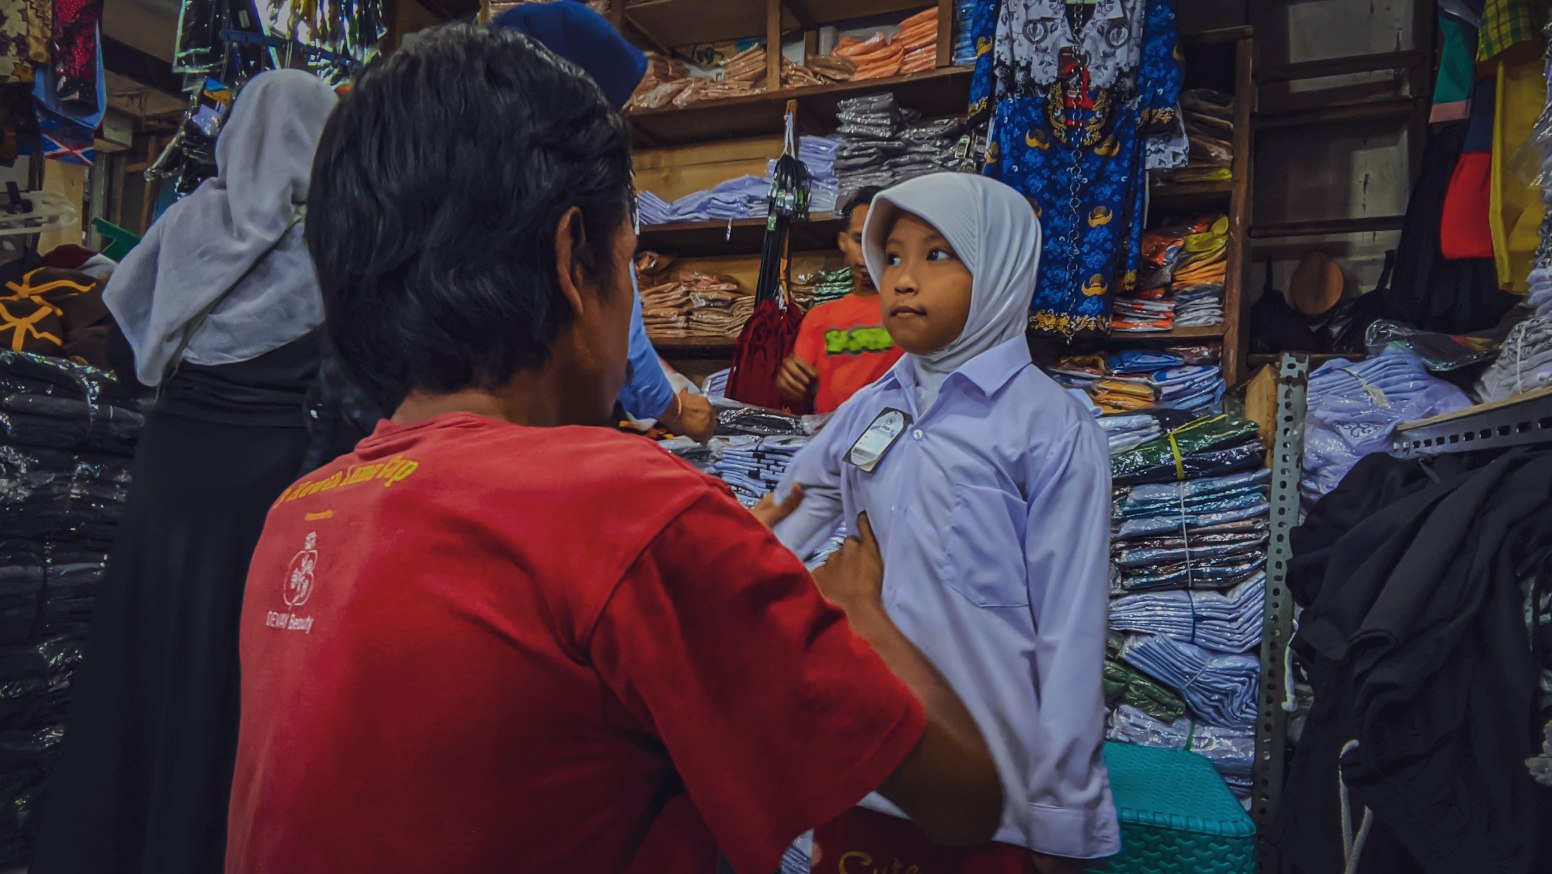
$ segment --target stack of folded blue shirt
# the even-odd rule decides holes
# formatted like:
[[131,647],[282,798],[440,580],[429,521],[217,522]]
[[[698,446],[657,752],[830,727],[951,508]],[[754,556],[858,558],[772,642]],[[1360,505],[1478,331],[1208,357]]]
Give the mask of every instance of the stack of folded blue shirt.
[[1251,793],[1254,759],[1254,733],[1198,724],[1192,718],[1184,717],[1172,723],[1165,723],[1132,706],[1122,704],[1111,716],[1107,737],[1112,741],[1163,748],[1186,749],[1204,756],[1211,761],[1237,796],[1246,797]]
[[1252,731],[1256,717],[1260,670],[1259,659],[1255,656],[1214,653],[1204,648],[1161,635],[1134,635],[1122,647],[1122,659],[1138,670],[1181,693],[1192,715],[1212,725],[1239,731]]
[[[1260,644],[1264,610],[1266,574],[1259,571],[1249,579],[1224,592],[1180,590],[1143,593],[1116,598],[1111,603],[1110,622],[1112,630],[1161,634],[1221,653],[1247,653]],[[1257,533],[1261,548],[1265,549],[1266,531]]]
[[976,0],[955,0],[954,9],[954,38],[952,54],[952,64],[960,66],[966,66],[974,63],[976,58],[976,49],[970,20],[976,5]]
[[1552,317],[1538,317],[1527,319],[1514,326],[1505,340],[1498,357],[1481,376],[1477,385],[1478,398],[1484,402],[1497,402],[1552,385]]
[[696,192],[676,200],[672,206],[674,222],[716,221],[763,217],[768,213],[769,179],[760,177],[745,176],[723,182],[709,191]]
[[643,226],[665,224],[673,221],[673,206],[654,193],[647,191],[643,191],[638,193],[638,207],[640,218],[640,222]]
[[716,465],[716,473],[743,500],[757,501],[766,494],[775,490],[787,468],[797,454],[810,440],[806,437],[776,436],[736,436],[714,438],[721,443],[721,456]]

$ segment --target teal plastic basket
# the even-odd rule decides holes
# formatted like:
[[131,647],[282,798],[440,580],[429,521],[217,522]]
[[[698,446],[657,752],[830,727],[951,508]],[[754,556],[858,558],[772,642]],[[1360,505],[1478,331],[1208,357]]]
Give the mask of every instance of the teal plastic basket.
[[1208,759],[1192,752],[1107,743],[1103,750],[1121,826],[1122,853],[1090,869],[1097,874],[1255,874],[1255,825]]

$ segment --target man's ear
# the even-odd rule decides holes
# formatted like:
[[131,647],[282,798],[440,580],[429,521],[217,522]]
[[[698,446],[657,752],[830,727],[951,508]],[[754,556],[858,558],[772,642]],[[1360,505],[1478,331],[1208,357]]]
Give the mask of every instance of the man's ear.
[[581,256],[587,244],[586,231],[580,210],[574,205],[565,211],[557,222],[555,233],[555,268],[559,291],[577,316],[582,313],[582,298],[583,272]]

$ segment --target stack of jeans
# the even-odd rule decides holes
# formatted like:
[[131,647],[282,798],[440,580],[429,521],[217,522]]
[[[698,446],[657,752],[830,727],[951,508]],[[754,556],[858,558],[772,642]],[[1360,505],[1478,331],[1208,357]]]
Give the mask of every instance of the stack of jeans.
[[1333,490],[1360,459],[1371,454],[1387,452],[1396,426],[1404,422],[1415,421],[1472,406],[1472,400],[1456,386],[1432,375],[1413,351],[1399,348],[1387,348],[1376,356],[1357,363],[1339,358],[1318,368],[1309,379],[1301,489],[1304,499],[1311,503]]
[[107,373],[60,359],[0,351],[0,734],[6,737],[0,784],[0,867],[8,867],[25,855],[30,824],[61,738],[74,674],[82,660],[82,645],[105,570],[108,552],[128,494],[132,451],[144,419],[114,378]]

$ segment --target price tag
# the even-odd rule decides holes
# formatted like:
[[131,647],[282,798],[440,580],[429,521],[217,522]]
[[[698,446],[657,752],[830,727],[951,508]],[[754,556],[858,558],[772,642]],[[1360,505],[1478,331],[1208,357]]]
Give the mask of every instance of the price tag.
[[847,455],[847,461],[865,472],[872,472],[885,455],[904,433],[913,420],[903,411],[890,408],[880,413],[851,448]]

